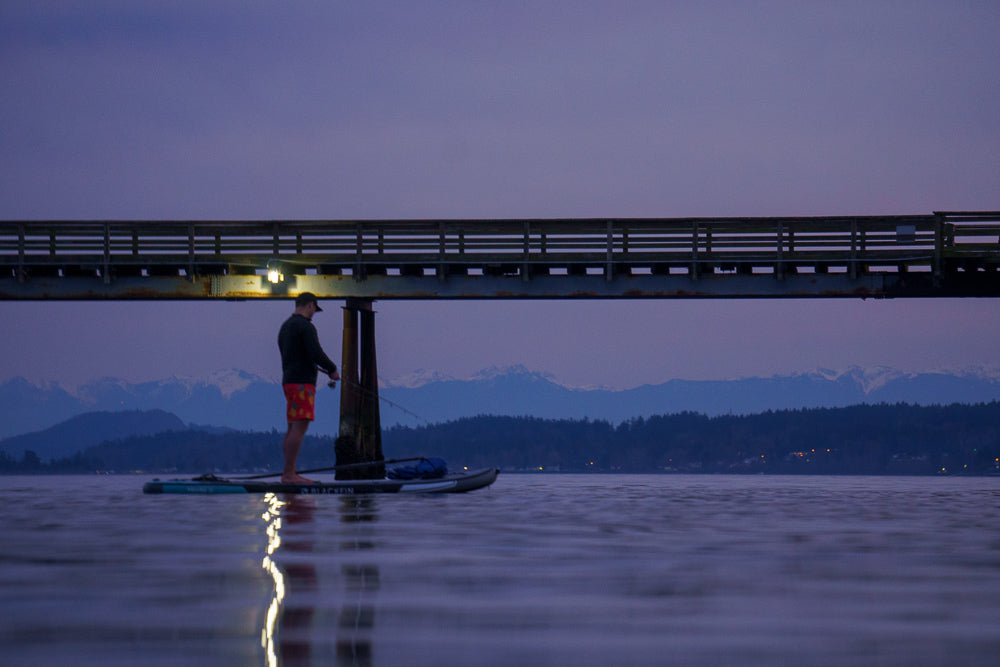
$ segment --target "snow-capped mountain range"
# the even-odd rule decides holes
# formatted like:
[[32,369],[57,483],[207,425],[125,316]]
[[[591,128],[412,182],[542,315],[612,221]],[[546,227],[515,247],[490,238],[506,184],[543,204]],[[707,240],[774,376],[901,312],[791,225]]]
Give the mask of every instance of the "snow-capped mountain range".
[[[470,378],[458,379],[423,369],[381,384],[380,393],[387,400],[381,411],[383,427],[402,425],[415,426],[482,414],[535,416],[540,418],[605,420],[616,423],[637,417],[691,411],[710,415],[755,413],[770,410],[842,406],[863,403],[908,403],[920,405],[1000,401],[1000,367],[914,373],[883,367],[836,370],[823,369],[795,375],[711,381],[674,380],[622,390],[574,388],[560,384],[550,375],[515,366],[486,368]],[[52,383],[39,385],[19,377],[0,384],[0,438],[41,430],[75,416],[94,411],[161,410],[177,415],[184,423],[255,431],[284,430],[284,404],[277,382],[237,370],[219,371],[203,378],[171,378],[155,382],[133,383],[109,377],[68,390]],[[332,435],[338,424],[339,391],[321,386],[317,396],[317,421],[310,432]]]

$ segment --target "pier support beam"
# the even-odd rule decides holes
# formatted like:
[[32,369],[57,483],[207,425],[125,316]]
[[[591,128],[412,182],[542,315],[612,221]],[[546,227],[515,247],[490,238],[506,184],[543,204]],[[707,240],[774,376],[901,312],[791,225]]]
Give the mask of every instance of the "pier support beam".
[[[348,299],[344,311],[344,323],[341,374],[342,380],[339,434],[335,448],[337,465],[380,462],[384,460],[382,449],[379,404],[373,302],[369,299]],[[384,477],[385,465],[371,465],[337,471],[337,479],[371,479]]]

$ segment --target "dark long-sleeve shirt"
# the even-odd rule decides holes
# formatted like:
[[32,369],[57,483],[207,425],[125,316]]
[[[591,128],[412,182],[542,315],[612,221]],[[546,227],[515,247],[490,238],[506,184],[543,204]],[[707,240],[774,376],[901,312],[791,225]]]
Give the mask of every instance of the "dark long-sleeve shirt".
[[316,329],[309,319],[299,314],[293,314],[284,322],[279,331],[278,341],[282,362],[282,384],[316,384],[318,375],[317,366],[330,373],[335,372],[337,368],[325,353],[320,345]]

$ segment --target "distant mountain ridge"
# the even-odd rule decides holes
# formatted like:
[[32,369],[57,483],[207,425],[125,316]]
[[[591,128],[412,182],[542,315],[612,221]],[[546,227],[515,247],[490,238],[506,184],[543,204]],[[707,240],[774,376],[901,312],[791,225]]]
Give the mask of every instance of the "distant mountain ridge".
[[161,410],[175,414],[184,422],[228,427],[240,430],[268,430],[281,424],[283,413],[281,392],[275,383],[243,371],[234,370],[213,374],[201,380],[186,378],[171,378],[159,381],[134,383],[115,378],[102,378],[70,390],[51,384],[37,386],[22,378],[16,378],[0,384],[0,438],[41,430],[74,416],[95,411]]
[[[383,382],[379,393],[390,402],[382,404],[382,425],[421,425],[480,415],[531,416],[548,419],[591,419],[617,423],[637,417],[690,411],[707,415],[750,414],[772,410],[903,402],[918,405],[962,403],[972,404],[1000,400],[1000,369],[908,373],[885,367],[837,371],[825,369],[794,375],[712,381],[678,380],[624,390],[571,388],[558,383],[552,376],[516,366],[488,368],[467,379],[456,379],[434,372],[418,371],[396,381]],[[185,424],[202,424],[244,431],[284,430],[284,404],[278,383],[242,371],[234,370],[215,373],[203,379],[174,378],[153,382],[133,383],[107,377],[69,391],[53,383],[39,386],[19,377],[0,384],[0,438],[39,431],[80,414],[99,411],[160,410],[174,414]],[[319,435],[333,435],[338,426],[339,393],[322,386],[317,394],[317,421],[309,432]]]
[[100,443],[129,437],[151,435],[165,432],[186,430],[187,426],[176,416],[161,410],[136,410],[116,412],[98,411],[76,416],[41,431],[15,436],[0,440],[0,451],[4,451],[13,456],[18,456],[27,451],[33,451],[43,460],[67,457]]
[[[487,369],[466,380],[437,377],[419,385],[410,379],[402,384],[387,383],[380,393],[431,423],[483,414],[539,417],[553,419],[588,419],[621,422],[635,417],[691,411],[711,416],[727,414],[752,414],[769,410],[832,407],[878,403],[908,403],[919,405],[987,402],[1000,399],[1000,370],[987,368],[956,372],[909,373],[886,367],[864,368],[856,367],[841,371],[825,369],[794,375],[712,381],[675,380],[623,390],[573,388],[558,384],[550,375],[515,367]],[[393,421],[405,425],[417,425],[421,420],[393,415]],[[384,422],[391,409],[382,411]]]
[[[706,416],[690,412],[633,419],[614,425],[602,420],[541,419],[536,417],[484,416],[463,418],[425,427],[386,429],[383,439],[389,458],[425,453],[443,457],[456,468],[494,466],[513,472],[665,472],[680,473],[908,475],[1000,475],[1000,401],[973,405],[921,406],[894,404],[774,411],[751,415]],[[177,427],[181,420],[161,411],[93,412],[68,420],[45,431],[0,442],[0,449],[12,440],[25,447],[20,455],[0,450],[0,474],[123,472],[167,473],[264,472],[281,470],[281,432],[229,432]],[[310,436],[299,465],[315,469],[333,464],[336,438]],[[62,450],[42,449],[55,444]]]

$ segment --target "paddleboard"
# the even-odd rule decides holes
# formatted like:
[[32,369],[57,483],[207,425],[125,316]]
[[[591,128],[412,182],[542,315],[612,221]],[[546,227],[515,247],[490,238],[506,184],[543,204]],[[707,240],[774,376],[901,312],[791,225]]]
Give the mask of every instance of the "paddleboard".
[[487,487],[494,482],[499,472],[495,467],[470,471],[454,472],[438,478],[405,480],[387,479],[361,480],[343,480],[310,484],[288,484],[277,481],[226,479],[210,475],[185,480],[181,479],[161,480],[155,479],[144,484],[143,492],[147,494],[221,494],[254,493],[317,494],[339,494],[356,495],[382,493],[460,493]]

